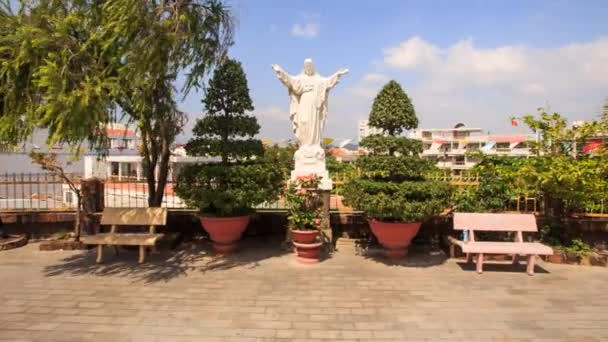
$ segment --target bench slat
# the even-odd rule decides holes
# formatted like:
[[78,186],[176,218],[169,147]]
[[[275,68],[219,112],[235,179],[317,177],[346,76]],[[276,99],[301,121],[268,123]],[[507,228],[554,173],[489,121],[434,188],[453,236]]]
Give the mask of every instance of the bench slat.
[[536,217],[531,214],[513,214],[491,213],[454,213],[454,229],[457,230],[494,231],[516,231],[537,232]]
[[509,254],[532,255],[553,255],[553,249],[540,243],[518,242],[490,242],[482,241],[468,242],[458,241],[457,243],[462,249],[463,253],[482,254]]
[[87,236],[82,237],[82,243],[89,245],[123,245],[138,246],[142,245],[147,246],[151,246],[155,245],[156,241],[164,235],[162,234],[129,233],[123,234],[99,234]]
[[167,217],[167,208],[105,208],[102,214],[100,225],[149,225],[162,226],[166,225]]

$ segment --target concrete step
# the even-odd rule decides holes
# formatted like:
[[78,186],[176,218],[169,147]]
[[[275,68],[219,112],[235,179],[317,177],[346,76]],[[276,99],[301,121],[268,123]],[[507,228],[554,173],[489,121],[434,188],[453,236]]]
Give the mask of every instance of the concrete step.
[[358,251],[357,245],[357,241],[356,239],[344,238],[338,238],[336,242],[336,252],[340,253],[356,255]]

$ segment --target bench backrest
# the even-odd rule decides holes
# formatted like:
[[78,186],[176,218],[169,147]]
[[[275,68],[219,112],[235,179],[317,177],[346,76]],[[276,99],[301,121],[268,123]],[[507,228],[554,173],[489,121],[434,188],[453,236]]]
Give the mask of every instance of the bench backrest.
[[167,208],[105,208],[102,214],[100,225],[110,225],[114,226],[127,225],[162,226],[166,225],[167,217]]
[[532,232],[538,231],[536,223],[536,217],[532,214],[513,214],[491,213],[454,213],[454,230],[461,230],[488,231],[509,231]]

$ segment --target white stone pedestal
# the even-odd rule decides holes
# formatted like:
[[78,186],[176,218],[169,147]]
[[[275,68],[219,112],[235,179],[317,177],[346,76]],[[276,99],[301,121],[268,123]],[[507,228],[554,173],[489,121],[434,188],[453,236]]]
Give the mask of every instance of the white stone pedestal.
[[324,149],[319,146],[302,146],[294,153],[295,167],[291,174],[291,179],[294,180],[300,176],[306,176],[314,174],[322,178],[319,187],[322,190],[332,190],[333,183],[329,176],[327,169],[326,168]]

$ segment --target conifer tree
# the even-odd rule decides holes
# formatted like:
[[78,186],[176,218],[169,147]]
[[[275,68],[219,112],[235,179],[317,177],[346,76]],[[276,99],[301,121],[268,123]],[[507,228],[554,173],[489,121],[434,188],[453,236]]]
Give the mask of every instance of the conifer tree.
[[254,109],[249,93],[246,76],[239,61],[227,59],[218,68],[210,80],[203,103],[207,114],[198,120],[193,130],[194,136],[185,147],[189,155],[219,158],[217,162],[187,166],[180,174],[176,190],[179,196],[185,199],[188,204],[199,208],[202,213],[217,216],[233,216],[245,214],[251,210],[253,206],[263,202],[276,200],[281,189],[284,175],[281,169],[264,157],[264,148],[261,140],[255,138],[260,128],[256,118],[249,113]]

